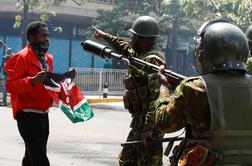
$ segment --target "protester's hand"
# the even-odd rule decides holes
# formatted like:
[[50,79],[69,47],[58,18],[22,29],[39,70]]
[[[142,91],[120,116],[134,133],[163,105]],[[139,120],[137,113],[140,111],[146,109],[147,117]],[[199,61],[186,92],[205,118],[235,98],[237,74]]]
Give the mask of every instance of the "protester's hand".
[[45,80],[47,76],[47,72],[46,71],[42,71],[38,73],[33,77],[32,76],[31,80],[32,85],[35,85],[37,83],[41,83]]
[[153,136],[153,131],[151,130],[148,130],[144,131],[141,135],[142,140],[143,138],[144,144],[146,147],[148,145],[148,141],[152,140]]
[[100,39],[104,37],[106,33],[101,30],[96,28],[96,27],[92,25],[92,27],[94,31],[94,36],[96,39]]
[[159,68],[159,70],[157,74],[157,78],[161,84],[168,88],[169,89],[171,89],[172,86],[171,85],[169,82],[169,81],[165,75],[163,74],[164,72],[165,66],[163,65],[162,64]]
[[69,79],[70,77],[73,81],[75,77],[77,72],[75,72],[77,71],[73,68],[69,70]]

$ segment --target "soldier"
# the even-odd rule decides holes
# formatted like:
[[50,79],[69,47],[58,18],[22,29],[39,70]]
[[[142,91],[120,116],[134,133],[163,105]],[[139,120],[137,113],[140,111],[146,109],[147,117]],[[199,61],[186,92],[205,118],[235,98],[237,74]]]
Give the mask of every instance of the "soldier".
[[[195,61],[198,71],[202,76],[188,78],[182,81],[176,89],[174,94],[171,94],[169,82],[162,73],[161,67],[158,76],[162,84],[160,91],[160,98],[155,102],[159,104],[151,115],[147,117],[147,122],[156,124],[158,128],[167,133],[175,132],[185,127],[186,131],[186,135],[184,140],[178,147],[174,149],[175,154],[170,158],[172,165],[185,166],[189,166],[202,165],[206,166],[215,165],[252,165],[252,122],[251,124],[252,116],[252,90],[252,81],[251,76],[246,74],[245,63],[249,54],[249,47],[245,34],[236,26],[223,20],[215,19],[205,23],[198,31],[197,40],[195,51]],[[151,138],[151,132],[145,131],[145,138]]]
[[[248,40],[249,44],[250,52],[250,56],[252,53],[252,25],[250,26],[249,26],[245,33],[246,36]],[[249,57],[246,63],[246,65],[247,73],[252,75],[252,57]]]
[[[146,113],[153,111],[153,104],[157,96],[158,98],[160,85],[156,78],[157,74],[149,72],[145,67],[141,68],[134,64],[128,66],[128,75],[125,76],[124,83],[127,90],[124,96],[124,106],[130,112],[132,119],[130,126],[131,130],[127,137],[127,141],[141,140],[142,129],[143,131]],[[165,58],[161,50],[157,45],[155,40],[159,35],[159,24],[155,19],[149,16],[142,16],[137,18],[129,30],[132,34],[130,43],[120,38],[111,35],[95,28],[94,36],[98,39],[103,38],[118,52],[126,57],[130,56],[134,56],[143,60],[159,66],[165,63]],[[160,143],[152,146],[127,146],[123,148],[119,156],[119,164],[129,166],[162,166],[162,144]],[[163,134],[153,126],[149,126],[145,128],[152,128],[154,133],[153,136],[156,138],[162,138]]]

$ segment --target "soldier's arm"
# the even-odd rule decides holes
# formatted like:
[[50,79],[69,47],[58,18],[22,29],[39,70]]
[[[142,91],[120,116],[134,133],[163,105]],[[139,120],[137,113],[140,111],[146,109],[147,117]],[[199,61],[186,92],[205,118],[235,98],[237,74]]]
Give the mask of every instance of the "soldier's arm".
[[107,33],[104,36],[104,40],[108,42],[115,50],[116,51],[121,54],[127,57],[133,55],[134,53],[134,51],[131,45],[125,40],[119,37],[114,36]]
[[147,116],[147,120],[154,122],[157,127],[163,132],[168,133],[174,132],[181,129],[187,125],[193,126],[196,129],[203,130],[209,127],[209,121],[208,116],[209,118],[208,102],[203,84],[199,79],[190,78],[181,82],[181,84],[177,88],[174,94],[167,97],[167,103],[159,104],[152,114]]
[[150,104],[149,110],[146,116],[145,125],[145,129],[143,130],[154,130],[156,128],[155,119],[155,110],[158,108],[163,108],[164,106],[164,109],[169,102],[170,102],[170,94],[165,91],[163,91],[161,90],[162,88],[160,87],[160,94],[158,98],[152,102]]
[[143,60],[147,62],[151,63],[158,66],[165,65],[166,61],[165,63],[165,59],[163,55],[162,57],[152,54],[154,55],[149,55],[144,58]]
[[99,29],[94,26],[92,26],[92,27],[94,31],[94,37],[97,39],[103,39],[111,45],[115,50],[116,51],[121,54],[127,57],[128,56],[132,55],[134,52],[130,44],[126,41],[118,37],[112,35],[108,33],[106,33]]

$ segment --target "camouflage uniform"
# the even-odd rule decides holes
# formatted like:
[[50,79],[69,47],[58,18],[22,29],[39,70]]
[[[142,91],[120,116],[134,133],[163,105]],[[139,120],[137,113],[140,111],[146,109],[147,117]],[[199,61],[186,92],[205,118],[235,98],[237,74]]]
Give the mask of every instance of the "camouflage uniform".
[[[125,108],[129,110],[129,111],[132,116],[132,120],[130,126],[131,128],[126,141],[141,140],[141,135],[142,131],[143,131],[146,113],[153,110],[153,104],[159,93],[160,84],[156,81],[156,73],[151,73],[147,71],[144,67],[141,68],[135,64],[131,64],[128,68],[128,75],[125,76],[124,81],[125,86],[127,90],[124,96],[124,102]],[[120,165],[137,166],[162,166],[162,143],[157,144],[149,145],[147,147],[140,145],[124,146],[119,156],[119,161]],[[116,37],[107,34],[104,38],[115,50],[125,56],[135,56],[134,51],[128,42]],[[157,65],[165,64],[165,59],[159,47],[155,45],[152,49],[145,53],[136,56],[143,60],[151,63]],[[154,129],[154,138],[162,138],[164,134],[152,126]]]
[[[207,98],[205,89],[202,81],[197,77],[192,77],[182,81],[180,85],[177,87],[174,95],[167,94],[159,97],[156,101],[156,109],[153,113],[149,113],[146,118],[146,122],[149,124],[156,123],[157,127],[162,131],[166,133],[171,133],[180,130],[186,126],[190,126],[190,128],[196,131],[201,132],[209,130],[209,106]],[[188,149],[181,146],[185,145],[181,143],[180,147],[185,153]],[[176,163],[178,160],[178,158],[173,158],[171,163]],[[177,149],[177,152],[174,152],[174,156],[181,150]],[[187,130],[187,136],[189,134]]]
[[172,165],[185,166],[193,166],[198,165],[202,166],[219,165],[223,166],[230,165],[238,166],[247,165],[252,165],[252,125],[251,121],[252,113],[252,76],[245,74],[245,63],[249,54],[249,46],[245,35],[238,27],[233,24],[221,19],[213,19],[203,24],[198,31],[196,38],[196,42],[194,56],[198,71],[202,76],[188,78],[182,81],[175,91],[174,95],[166,94],[164,95],[160,94],[160,98],[156,101],[157,105],[156,110],[146,116],[146,123],[154,123],[164,132],[170,133],[176,131],[185,127],[186,131],[185,139],[181,142],[179,146],[173,149],[174,154],[171,158]]
[[[233,96],[250,96],[249,90],[252,86],[251,82],[251,77],[247,75],[240,75],[239,73],[235,75],[230,75],[226,74],[220,75],[208,74],[202,77],[193,77],[185,79],[181,83],[176,89],[174,95],[167,94],[159,97],[156,101],[156,110],[152,113],[147,115],[146,118],[148,123],[155,123],[160,130],[166,133],[174,132],[183,128],[184,127],[187,129],[186,134],[186,139],[181,143],[179,147],[174,148],[173,155],[171,158],[170,157],[172,165],[187,166],[202,165],[207,166],[219,164],[234,164],[245,162],[245,164],[252,164],[251,159],[251,154],[246,154],[245,157],[240,154],[240,151],[244,151],[244,153],[250,153],[251,143],[249,134],[242,134],[238,139],[245,140],[243,144],[232,137],[230,139],[229,135],[213,136],[212,134],[217,131],[221,131],[219,127],[224,121],[228,124],[227,128],[223,127],[222,129],[231,133],[233,125],[234,126],[239,128],[238,133],[243,130],[247,131],[251,130],[251,126],[249,122],[249,118],[244,117],[244,114],[250,115],[251,106],[246,104],[250,102],[251,97],[243,98],[243,102],[238,100]],[[215,109],[210,109],[211,105],[209,101],[214,101],[214,98],[218,98],[217,92],[212,89],[213,87],[222,89],[223,104],[224,114],[227,110],[230,114],[226,115],[225,120],[214,121],[215,117],[210,113],[215,111]],[[234,113],[240,108],[242,108],[243,113],[234,116]],[[235,84],[229,82],[225,82],[225,80],[231,80],[236,79]],[[243,118],[244,122],[235,122],[234,120],[240,119]],[[212,78],[217,78],[217,82],[211,83]],[[238,149],[237,152],[232,149]]]

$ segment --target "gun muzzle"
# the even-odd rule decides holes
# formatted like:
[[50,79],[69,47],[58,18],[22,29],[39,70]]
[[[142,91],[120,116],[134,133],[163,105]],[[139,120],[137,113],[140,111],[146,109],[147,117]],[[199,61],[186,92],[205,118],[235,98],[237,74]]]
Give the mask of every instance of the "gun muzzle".
[[83,50],[84,50],[90,53],[91,54],[97,55],[103,58],[107,57],[104,54],[104,52],[107,47],[101,44],[90,40],[87,40],[81,43]]
[[87,51],[88,52],[93,55],[98,55],[100,57],[104,58],[108,57],[106,58],[112,58],[110,57],[120,60],[122,57],[123,56],[119,54],[110,49],[106,46],[96,42],[89,40],[87,40],[81,43],[83,50]]

